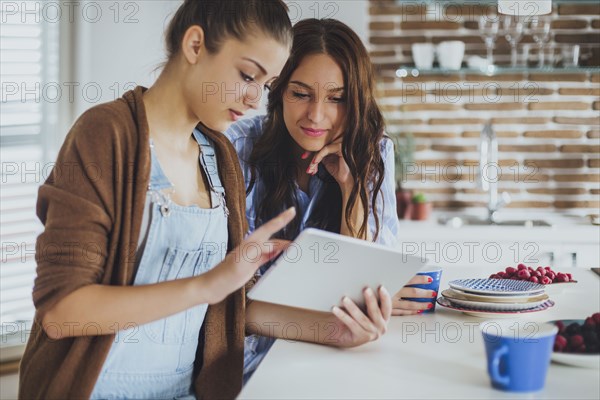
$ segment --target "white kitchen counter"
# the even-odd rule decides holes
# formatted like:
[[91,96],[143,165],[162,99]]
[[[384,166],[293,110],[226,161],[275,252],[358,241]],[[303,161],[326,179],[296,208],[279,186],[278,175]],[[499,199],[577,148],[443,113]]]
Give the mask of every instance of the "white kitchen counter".
[[[486,370],[486,360],[483,342],[477,325],[484,320],[438,306],[434,314],[405,317],[392,317],[388,333],[378,341],[357,348],[344,350],[318,345],[278,340],[240,395],[240,399],[391,399],[411,398],[434,399],[518,399],[525,398],[548,399],[600,399],[600,370],[576,368],[552,363],[549,369],[545,389],[535,394],[518,394],[499,391],[491,388]],[[576,269],[572,271],[578,283],[563,293],[551,297],[557,302],[553,308],[519,318],[520,322],[583,318],[600,310],[600,278],[588,270]],[[446,289],[448,280],[467,277],[481,277],[496,271],[492,268],[452,267],[444,270],[440,289]]]
[[545,220],[553,225],[549,227],[545,226],[533,227],[494,225],[490,226],[472,225],[464,225],[457,228],[438,223],[438,219],[442,217],[448,217],[469,215],[484,218],[484,214],[469,214],[462,212],[451,212],[435,211],[429,220],[423,221],[399,220],[401,238],[410,238],[410,234],[424,234],[438,236],[449,236],[456,239],[470,238],[474,235],[492,236],[496,240],[531,240],[546,241],[559,240],[564,242],[600,244],[600,226],[591,224],[588,218],[554,213],[531,212],[527,213],[519,212],[507,212],[499,214],[499,220],[519,220],[534,219]]

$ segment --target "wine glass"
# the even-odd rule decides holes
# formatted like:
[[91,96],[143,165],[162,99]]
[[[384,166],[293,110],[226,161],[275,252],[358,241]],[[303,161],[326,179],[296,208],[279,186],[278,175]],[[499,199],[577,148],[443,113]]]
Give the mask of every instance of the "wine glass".
[[480,33],[484,39],[487,51],[487,59],[488,65],[493,65],[493,51],[496,39],[499,32],[499,18],[495,15],[482,15],[479,20],[479,27]]
[[514,15],[505,15],[503,21],[503,32],[506,39],[509,43],[511,48],[511,64],[512,68],[517,66],[517,44],[521,39],[523,35],[523,31],[524,25],[522,20],[518,16]]
[[551,24],[549,18],[540,16],[535,16],[530,19],[528,26],[530,34],[535,42],[538,46],[539,57],[538,60],[538,66],[543,67],[545,62],[544,45],[549,41],[550,37]]

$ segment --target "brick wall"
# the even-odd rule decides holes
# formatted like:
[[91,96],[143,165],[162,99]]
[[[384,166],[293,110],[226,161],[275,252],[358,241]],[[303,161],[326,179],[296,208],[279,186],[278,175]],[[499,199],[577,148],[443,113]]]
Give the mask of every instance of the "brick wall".
[[[490,76],[462,71],[445,74],[398,77],[395,72],[399,67],[412,65],[411,44],[418,42],[438,43],[445,40],[463,40],[466,44],[466,58],[471,55],[485,56],[485,46],[477,30],[479,15],[490,7],[490,2],[478,3],[474,1],[453,2],[436,10],[422,1],[370,0],[370,41],[371,56],[377,70],[379,100],[385,113],[389,134],[410,133],[415,139],[415,163],[408,166],[404,187],[425,192],[437,208],[476,208],[485,206],[488,196],[477,187],[479,135],[484,123],[490,120],[499,138],[499,188],[511,194],[513,201],[509,207],[523,209],[570,210],[578,213],[597,212],[600,207],[600,59],[600,3],[555,4],[552,16],[553,40],[557,47],[573,44],[581,45],[581,63],[587,69],[565,72],[548,72],[532,69],[527,71]],[[497,65],[507,65],[510,60],[510,47],[503,38],[499,38],[494,53]],[[497,170],[491,165],[487,175],[493,180]],[[533,43],[531,37],[526,34],[521,44]]]

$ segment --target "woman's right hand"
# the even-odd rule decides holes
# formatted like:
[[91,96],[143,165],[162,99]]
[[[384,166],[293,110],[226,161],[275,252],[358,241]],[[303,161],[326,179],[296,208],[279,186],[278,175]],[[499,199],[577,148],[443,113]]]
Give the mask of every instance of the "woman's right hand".
[[290,242],[286,240],[274,239],[270,237],[285,227],[296,215],[295,207],[291,207],[266,223],[259,227],[226,256],[224,260],[211,270],[203,275],[207,280],[210,293],[209,298],[209,304],[214,304],[223,300],[231,293],[239,289],[251,279],[258,268],[278,255],[287,248]]
[[392,308],[391,297],[387,290],[381,285],[378,290],[379,302],[372,288],[367,288],[363,290],[366,307],[366,313],[361,310],[351,299],[345,296],[342,300],[343,309],[337,306],[332,308],[332,313],[336,318],[334,335],[326,340],[326,344],[332,344],[338,347],[355,347],[377,339],[385,333],[390,319]]

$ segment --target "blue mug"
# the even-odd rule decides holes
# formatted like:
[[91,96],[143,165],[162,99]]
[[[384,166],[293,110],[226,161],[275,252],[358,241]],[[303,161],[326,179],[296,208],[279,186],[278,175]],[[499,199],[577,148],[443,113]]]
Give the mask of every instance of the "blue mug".
[[418,275],[426,275],[432,278],[432,282],[425,284],[416,284],[406,285],[406,287],[420,288],[422,289],[431,290],[436,292],[436,296],[428,298],[420,298],[404,297],[401,299],[405,300],[431,304],[431,308],[422,311],[422,313],[430,313],[435,311],[435,307],[437,298],[437,294],[439,291],[440,282],[442,273],[442,267],[426,267],[416,274]]
[[543,389],[556,335],[558,331],[557,327],[551,324],[522,321],[513,321],[508,323],[489,322],[481,325],[481,330],[484,340],[487,358],[487,366],[492,386],[499,390],[515,392],[531,392]]

